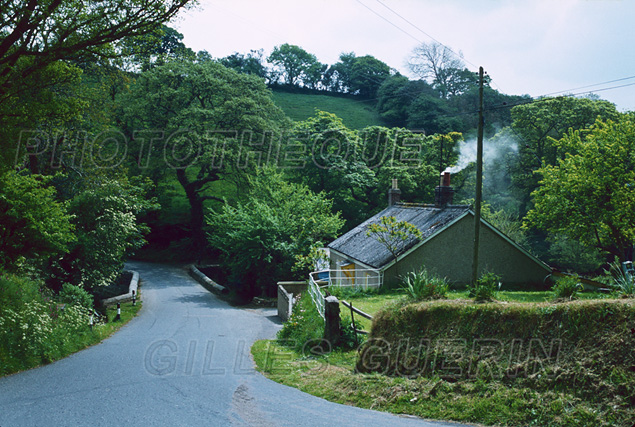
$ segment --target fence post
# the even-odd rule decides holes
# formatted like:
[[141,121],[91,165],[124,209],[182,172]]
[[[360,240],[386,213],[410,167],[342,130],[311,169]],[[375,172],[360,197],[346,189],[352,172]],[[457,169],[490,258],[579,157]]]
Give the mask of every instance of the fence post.
[[328,342],[332,348],[339,344],[341,336],[341,326],[339,300],[334,296],[330,296],[325,299],[325,321],[324,340]]

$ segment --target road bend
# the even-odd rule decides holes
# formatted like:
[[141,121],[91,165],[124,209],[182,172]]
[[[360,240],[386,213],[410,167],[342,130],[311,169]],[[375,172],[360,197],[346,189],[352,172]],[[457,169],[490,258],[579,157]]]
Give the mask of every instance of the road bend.
[[274,337],[281,326],[274,309],[243,309],[232,307],[209,292],[188,276],[183,268],[159,264],[132,262],[127,267],[138,271],[141,277],[143,305],[139,315],[112,336],[101,343],[54,363],[0,379],[0,427],[26,426],[289,426],[454,426],[458,424],[425,421],[418,418],[399,416],[332,403],[269,380],[256,371],[249,350],[255,340]]

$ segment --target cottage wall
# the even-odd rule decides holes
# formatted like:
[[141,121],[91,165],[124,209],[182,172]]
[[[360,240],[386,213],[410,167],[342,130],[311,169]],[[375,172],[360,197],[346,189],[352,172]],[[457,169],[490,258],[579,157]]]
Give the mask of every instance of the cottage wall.
[[[473,215],[466,215],[456,223],[442,231],[397,264],[390,267],[384,274],[384,284],[388,286],[394,286],[398,284],[398,277],[410,271],[418,270],[424,267],[456,284],[466,284],[471,282],[473,250],[474,222]],[[480,237],[479,272],[491,271],[501,276],[503,283],[513,285],[524,284],[539,285],[550,272],[547,267],[542,267],[520,250],[486,226],[482,225]]]

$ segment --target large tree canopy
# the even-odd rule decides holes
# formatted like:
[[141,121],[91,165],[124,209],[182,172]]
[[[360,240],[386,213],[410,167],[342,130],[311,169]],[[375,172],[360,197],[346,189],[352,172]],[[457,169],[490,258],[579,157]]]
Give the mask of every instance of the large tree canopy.
[[[512,130],[519,142],[519,153],[516,164],[512,168],[514,184],[518,191],[523,211],[528,210],[530,193],[538,187],[538,175],[533,174],[535,170],[544,165],[557,165],[559,160],[563,159],[568,152],[575,153],[576,147],[565,146],[559,141],[570,129],[581,130],[589,127],[594,124],[597,119],[617,119],[618,115],[614,105],[607,101],[566,97],[559,97],[514,107],[511,111],[513,121]],[[583,133],[580,138],[585,138]]]
[[81,96],[76,93],[82,68],[119,57],[128,51],[121,41],[125,38],[145,35],[155,32],[159,25],[171,19],[192,0],[106,0],[97,2],[85,0],[0,0],[0,149],[0,166],[5,168],[16,159],[15,154],[24,143],[21,131],[39,129],[42,120],[61,128],[67,122],[80,116],[84,107]]
[[[154,160],[153,166],[163,171],[174,171],[187,196],[190,206],[192,234],[199,249],[204,244],[203,225],[203,201],[216,198],[206,192],[211,183],[223,179],[233,179],[244,174],[251,162],[266,161],[271,147],[266,146],[274,139],[266,138],[267,134],[278,130],[284,115],[274,104],[262,79],[257,77],[238,73],[217,63],[208,61],[203,63],[175,62],[156,67],[142,74],[121,102],[126,106],[125,113],[129,133],[134,137],[133,131],[145,130],[158,131],[165,137],[153,146],[156,151],[148,155]],[[141,153],[145,139],[137,138],[140,147],[136,152]]]
[[114,57],[116,53],[111,44],[127,37],[150,33],[160,24],[169,20],[182,8],[192,0],[109,0],[97,2],[85,0],[0,0],[0,100],[12,92],[12,88],[20,84],[21,80],[44,68],[49,64],[62,59],[82,62],[105,56]]
[[635,125],[633,121],[625,119],[618,123],[610,121],[596,123],[583,140],[581,131],[571,131],[558,142],[559,146],[570,147],[571,152],[558,161],[556,166],[547,165],[538,171],[543,176],[540,187],[533,193],[535,207],[527,214],[527,223],[549,232],[553,236],[562,235],[581,242],[585,245],[598,248],[624,261],[632,258],[635,235]]

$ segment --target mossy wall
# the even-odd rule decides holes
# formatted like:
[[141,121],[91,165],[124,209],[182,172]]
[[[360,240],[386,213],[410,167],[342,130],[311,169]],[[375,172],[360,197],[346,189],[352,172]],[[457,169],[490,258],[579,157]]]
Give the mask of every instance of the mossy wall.
[[375,316],[369,339],[360,350],[356,370],[363,373],[380,373],[397,376],[442,378],[447,381],[484,381],[502,383],[509,387],[562,391],[588,401],[593,401],[632,413],[635,406],[635,302],[631,300],[597,300],[562,303],[500,303],[476,304],[470,301],[450,301],[417,303],[390,307]]

